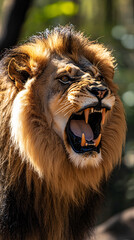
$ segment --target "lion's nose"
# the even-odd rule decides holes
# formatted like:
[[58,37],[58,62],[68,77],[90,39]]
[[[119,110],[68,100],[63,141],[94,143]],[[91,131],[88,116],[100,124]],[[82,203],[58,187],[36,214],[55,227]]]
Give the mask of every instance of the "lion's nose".
[[108,95],[108,89],[107,88],[102,86],[103,87],[93,87],[89,89],[88,89],[91,93],[97,97],[97,98],[102,99]]

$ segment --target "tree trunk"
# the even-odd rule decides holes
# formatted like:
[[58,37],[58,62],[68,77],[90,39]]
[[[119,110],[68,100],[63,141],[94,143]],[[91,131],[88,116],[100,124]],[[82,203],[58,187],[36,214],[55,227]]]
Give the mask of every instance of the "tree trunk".
[[4,16],[1,27],[2,29],[0,37],[0,52],[4,51],[3,50],[3,49],[8,48],[16,44],[18,40],[22,25],[23,25],[26,15],[27,11],[31,5],[33,0],[4,0],[8,2],[6,2],[6,13],[5,11]]

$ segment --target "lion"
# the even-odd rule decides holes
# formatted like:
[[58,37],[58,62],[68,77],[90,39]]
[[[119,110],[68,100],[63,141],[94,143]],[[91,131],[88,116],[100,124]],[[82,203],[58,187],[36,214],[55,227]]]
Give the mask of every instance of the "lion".
[[122,147],[125,141],[126,125],[124,110],[118,94],[118,87],[113,81],[115,65],[115,60],[111,52],[102,45],[85,37],[83,33],[77,31],[71,26],[58,26],[51,30],[47,30],[32,37],[24,43],[6,51],[0,63],[0,124],[1,128],[0,135],[0,182],[1,186],[0,207],[0,239],[13,240],[42,240],[82,240],[90,238],[98,209],[104,193],[104,187],[113,169],[121,160]]

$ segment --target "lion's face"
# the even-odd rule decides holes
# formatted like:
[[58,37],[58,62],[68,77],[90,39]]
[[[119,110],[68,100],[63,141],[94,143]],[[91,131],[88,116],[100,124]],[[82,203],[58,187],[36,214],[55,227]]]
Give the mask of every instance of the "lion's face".
[[69,156],[70,161],[77,167],[85,167],[88,165],[96,166],[100,163],[102,159],[101,152],[101,138],[103,138],[103,130],[107,116],[109,111],[111,111],[115,101],[115,97],[114,95],[108,86],[105,79],[100,72],[97,67],[92,64],[89,60],[81,56],[77,64],[72,60],[66,57],[64,58],[58,58],[53,59],[51,64],[55,66],[55,71],[49,75],[53,75],[53,79],[51,83],[51,88],[54,93],[49,100],[49,103],[48,103],[52,118],[52,127],[54,130],[62,140],[64,144],[66,150]]
[[83,191],[83,185],[96,190],[103,176],[107,178],[115,165],[118,164],[122,150],[122,146],[125,136],[126,127],[123,107],[117,93],[117,86],[113,83],[114,67],[114,61],[110,52],[101,45],[90,42],[79,33],[72,31],[71,36],[68,28],[62,29],[53,31],[45,38],[41,36],[36,38],[32,41],[13,49],[5,59],[8,71],[8,81],[10,85],[10,91],[13,104],[11,110],[10,123],[11,141],[14,147],[19,150],[20,158],[29,163],[41,177],[45,178],[47,182],[52,184],[59,192],[59,184],[62,185],[60,192],[64,191],[74,197],[74,192],[78,192],[81,184],[81,191]]

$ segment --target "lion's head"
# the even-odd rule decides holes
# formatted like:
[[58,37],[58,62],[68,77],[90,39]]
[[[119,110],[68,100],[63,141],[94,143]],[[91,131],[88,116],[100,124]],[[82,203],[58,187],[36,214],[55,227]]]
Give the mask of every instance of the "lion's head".
[[11,137],[13,145],[20,155],[22,159],[30,164],[41,178],[45,178],[47,182],[62,192],[66,192],[73,196],[82,186],[97,189],[99,184],[103,177],[108,177],[112,169],[118,162],[121,156],[122,146],[125,136],[125,122],[124,111],[120,100],[117,94],[117,86],[113,83],[114,69],[114,60],[109,51],[104,46],[94,42],[91,42],[80,33],[76,32],[71,27],[60,27],[41,35],[32,37],[28,42],[13,49],[4,57],[4,66],[8,66],[6,85],[8,81],[8,98],[13,99],[10,121]]

